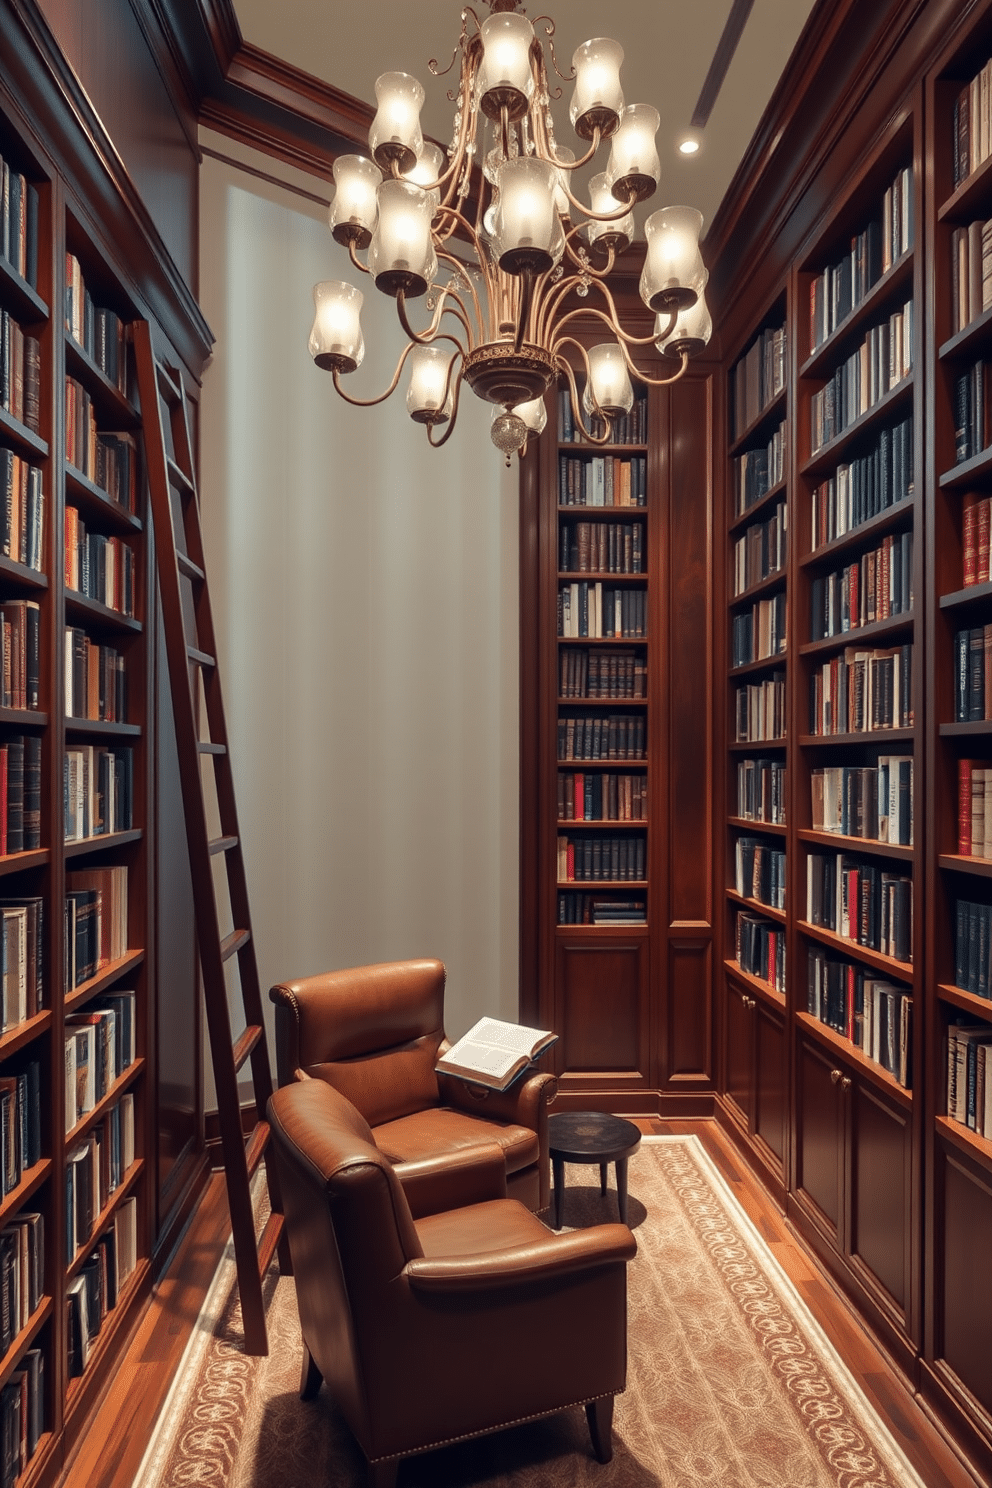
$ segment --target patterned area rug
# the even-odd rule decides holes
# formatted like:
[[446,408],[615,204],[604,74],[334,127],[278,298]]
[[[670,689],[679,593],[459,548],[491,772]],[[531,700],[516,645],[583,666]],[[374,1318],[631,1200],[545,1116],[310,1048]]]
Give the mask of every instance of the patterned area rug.
[[[645,1138],[629,1167],[629,1218],[638,1238],[638,1254],[629,1271],[629,1388],[616,1402],[613,1461],[604,1467],[593,1459],[582,1409],[407,1460],[400,1467],[399,1488],[649,1488],[925,1488],[790,1283],[695,1137]],[[261,1361],[244,1356],[230,1253],[222,1263],[136,1482],[136,1488],[312,1488],[365,1488],[364,1460],[326,1393],[306,1405],[297,1398],[301,1349],[292,1278],[267,1280],[270,1355]],[[576,1228],[616,1218],[615,1194],[601,1199],[594,1167],[568,1169],[564,1220]]]

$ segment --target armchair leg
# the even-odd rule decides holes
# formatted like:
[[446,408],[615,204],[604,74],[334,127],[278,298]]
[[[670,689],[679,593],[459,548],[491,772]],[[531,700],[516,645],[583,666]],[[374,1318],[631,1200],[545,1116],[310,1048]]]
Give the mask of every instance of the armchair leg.
[[395,1458],[390,1460],[368,1463],[368,1488],[395,1488],[399,1467],[399,1459]]
[[614,1407],[614,1397],[610,1395],[587,1403],[585,1407],[594,1454],[600,1463],[608,1463],[612,1458],[612,1422]]
[[307,1346],[304,1341],[300,1391],[300,1399],[306,1401],[316,1398],[322,1382],[322,1375],[315,1363]]

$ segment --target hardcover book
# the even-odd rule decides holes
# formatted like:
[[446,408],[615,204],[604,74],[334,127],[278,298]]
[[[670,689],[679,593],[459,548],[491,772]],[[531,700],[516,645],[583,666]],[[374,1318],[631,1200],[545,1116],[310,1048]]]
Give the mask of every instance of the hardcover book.
[[507,1089],[526,1067],[557,1040],[557,1034],[490,1018],[485,1016],[439,1058],[435,1068],[438,1073],[449,1074],[501,1091]]

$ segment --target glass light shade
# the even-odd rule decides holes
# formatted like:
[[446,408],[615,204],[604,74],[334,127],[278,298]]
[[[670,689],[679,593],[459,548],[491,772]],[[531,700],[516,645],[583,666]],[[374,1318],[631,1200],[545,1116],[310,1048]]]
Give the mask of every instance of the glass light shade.
[[544,273],[558,262],[564,249],[564,235],[555,206],[556,170],[550,163],[536,158],[522,156],[503,161],[498,174],[499,203],[494,220],[495,237],[500,268],[512,275],[527,271]]
[[367,248],[375,227],[377,214],[376,191],[382,179],[381,173],[371,160],[357,155],[345,155],[337,158],[333,164],[334,195],[329,208],[329,226],[336,241],[346,245],[351,241],[359,248]]
[[449,346],[417,345],[410,355],[410,379],[406,400],[407,410],[415,421],[427,424],[446,422],[450,418],[453,404],[453,383],[445,394],[449,367],[455,351]]
[[437,261],[430,234],[433,211],[430,195],[414,184],[401,180],[384,180],[378,191],[378,220],[369,249],[368,266],[378,289],[395,296],[401,289],[409,299],[424,294],[437,271]]
[[532,434],[536,436],[542,433],[547,423],[547,410],[543,397],[538,397],[515,406],[512,411],[524,422],[528,432],[528,436]]
[[626,362],[620,347],[615,341],[595,346],[589,349],[590,376],[583,394],[583,407],[587,414],[595,414],[600,410],[607,415],[617,415],[629,411],[633,404],[633,391]]
[[[600,242],[607,248],[612,247],[620,253],[633,239],[635,228],[633,213],[628,213],[612,222],[598,222],[591,219],[586,225],[586,235],[590,244]],[[594,212],[605,215],[619,212],[624,204],[616,200],[611,190],[606,173],[600,173],[589,180],[591,208]]]
[[365,348],[360,323],[360,313],[364,298],[362,292],[345,281],[323,281],[313,287],[315,316],[309,339],[309,351],[317,366],[325,370],[353,371],[362,363]]
[[570,108],[570,118],[578,136],[590,140],[598,126],[603,136],[611,134],[616,128],[624,103],[619,74],[624,55],[623,48],[616,42],[606,38],[598,38],[584,42],[573,54],[572,63],[576,76]]
[[415,166],[404,174],[404,179],[409,181],[425,190],[431,199],[432,208],[435,213],[440,203],[440,191],[435,187],[444,170],[445,158],[443,150],[437,145],[429,141],[424,141]]
[[523,117],[534,91],[534,80],[529,53],[535,37],[532,24],[525,16],[517,12],[492,13],[481,26],[481,35],[484,51],[477,78],[479,105],[488,118],[499,119],[502,107],[506,107],[509,119],[514,120]]
[[416,164],[423,142],[419,115],[425,96],[423,86],[411,75],[401,72],[387,72],[378,77],[375,86],[377,109],[369,134],[370,151],[376,163],[386,172],[395,160],[401,172],[412,169]]
[[[673,327],[655,341],[656,348],[664,354],[675,359],[679,358],[683,351],[690,356],[698,355],[710,341],[712,333],[712,320],[704,296],[702,292],[693,306],[679,310]],[[656,320],[656,332],[664,331],[669,323],[669,316],[660,313]]]
[[611,143],[611,154],[606,173],[613,195],[621,202],[632,203],[641,201],[652,195],[657,186],[661,170],[655,139],[660,123],[660,115],[656,109],[646,103],[626,106],[621,115],[619,124]]
[[[571,207],[565,188],[571,189],[571,183],[570,178],[573,173],[567,169],[556,168],[555,206],[558,213],[562,216],[566,217],[570,215]],[[564,162],[573,163],[575,158],[574,152],[566,147],[558,147],[556,151],[557,158]]]
[[645,223],[647,251],[639,287],[642,299],[649,308],[656,311],[689,308],[704,288],[708,276],[699,250],[698,239],[703,220],[700,211],[687,207],[668,207],[652,214]]

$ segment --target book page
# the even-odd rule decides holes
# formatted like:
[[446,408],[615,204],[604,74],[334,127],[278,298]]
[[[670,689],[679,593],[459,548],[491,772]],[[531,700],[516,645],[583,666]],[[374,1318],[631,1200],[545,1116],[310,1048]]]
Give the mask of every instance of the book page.
[[473,1046],[483,1044],[529,1056],[535,1044],[545,1037],[545,1031],[484,1017],[449,1051],[449,1056],[459,1052],[470,1042]]
[[[464,1065],[471,1069],[500,1078],[508,1073],[520,1055],[514,1050],[501,1049],[490,1044],[471,1042],[464,1040],[457,1046],[457,1057],[454,1062]],[[450,1061],[456,1050],[452,1049],[443,1057],[444,1061]]]

